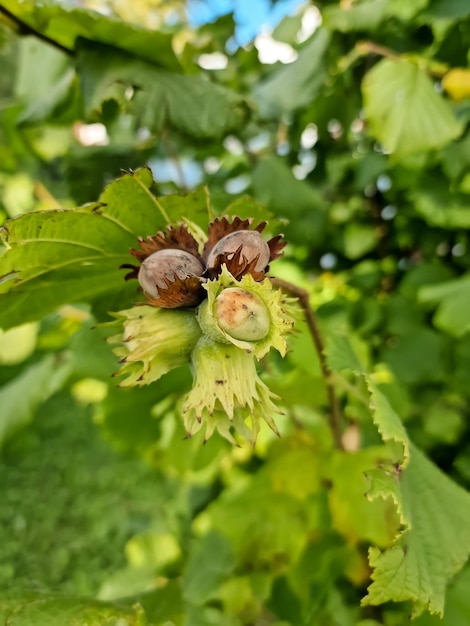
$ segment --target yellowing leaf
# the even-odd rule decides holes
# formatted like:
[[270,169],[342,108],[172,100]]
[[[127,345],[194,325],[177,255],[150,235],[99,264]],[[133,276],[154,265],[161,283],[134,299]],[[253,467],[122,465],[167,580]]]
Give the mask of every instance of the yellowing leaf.
[[271,481],[274,492],[287,494],[299,500],[306,499],[309,495],[320,492],[322,479],[322,466],[325,462],[325,453],[320,443],[305,433],[301,432],[284,440],[282,445],[273,445],[270,450],[270,457],[266,469]]
[[2,594],[0,601],[0,621],[15,626],[24,626],[54,624],[61,624],[69,626],[118,626],[145,626],[146,621],[143,609],[138,605],[129,608],[93,600],[55,594],[43,594],[32,592],[12,593]]
[[442,81],[443,86],[445,90],[450,96],[454,100],[458,101],[470,98],[470,69],[454,68],[445,75]]

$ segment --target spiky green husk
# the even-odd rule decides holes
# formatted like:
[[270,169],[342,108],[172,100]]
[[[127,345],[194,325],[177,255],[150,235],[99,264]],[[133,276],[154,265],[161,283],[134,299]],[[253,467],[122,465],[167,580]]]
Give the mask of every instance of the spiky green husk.
[[[183,403],[183,412],[184,424],[188,435],[193,435],[201,429],[205,429],[205,440],[209,438],[215,430],[230,441],[235,442],[231,430],[236,431],[254,443],[260,428],[260,420],[263,419],[274,432],[278,432],[272,416],[279,411],[273,401],[277,396],[271,392],[259,377],[256,369],[254,355],[241,349],[236,345],[217,342],[206,336],[202,336],[196,345],[191,356],[194,375],[193,389],[186,396]],[[251,430],[247,424],[247,420],[251,421]]]
[[121,333],[107,339],[111,344],[120,344],[112,351],[121,358],[122,367],[116,375],[128,376],[120,383],[120,386],[130,386],[150,384],[172,369],[189,363],[191,352],[201,335],[201,331],[193,310],[176,310],[160,309],[149,306],[139,306],[113,314],[117,319],[113,324],[121,329]]
[[[290,304],[280,290],[273,287],[268,278],[260,282],[256,282],[250,274],[246,274],[240,281],[235,280],[224,265],[221,273],[216,280],[209,281],[202,286],[207,290],[208,299],[200,305],[198,312],[198,319],[204,334],[219,342],[232,344],[245,351],[253,354],[258,359],[262,358],[272,347],[279,351],[283,357],[288,347],[284,336],[292,330],[293,324]],[[235,287],[253,293],[262,301],[269,315],[270,321],[269,331],[264,338],[257,341],[246,341],[235,338],[221,328],[217,318],[216,298],[226,289]]]

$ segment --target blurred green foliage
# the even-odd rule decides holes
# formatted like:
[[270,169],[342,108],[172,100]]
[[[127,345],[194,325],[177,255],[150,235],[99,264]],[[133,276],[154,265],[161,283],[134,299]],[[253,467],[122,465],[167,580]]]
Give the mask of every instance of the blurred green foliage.
[[[4,0],[0,5],[0,239],[0,583],[0,618],[14,626],[52,624],[219,626],[400,626],[416,615],[416,626],[464,626],[470,622],[468,588],[470,453],[469,403],[470,351],[469,319],[470,217],[470,8],[467,0],[363,0],[304,4],[274,30],[271,37],[289,47],[290,63],[259,61],[260,41],[239,48],[233,45],[235,23],[229,14],[194,30],[185,23],[182,2],[114,2],[108,14],[62,3]],[[285,257],[272,265],[273,274],[306,289],[319,322],[341,411],[343,451],[333,448],[326,383],[306,324],[299,322],[286,359],[272,355],[262,362],[262,377],[283,399],[284,415],[277,418],[281,439],[262,429],[255,449],[241,440],[239,449],[214,436],[204,447],[199,436],[185,441],[179,403],[191,380],[188,369],[177,369],[145,388],[119,389],[111,375],[118,367],[100,323],[138,299],[135,282],[124,283],[119,264],[132,262],[128,252],[137,240],[185,217],[204,230],[213,213],[270,218],[269,230],[287,233]]]

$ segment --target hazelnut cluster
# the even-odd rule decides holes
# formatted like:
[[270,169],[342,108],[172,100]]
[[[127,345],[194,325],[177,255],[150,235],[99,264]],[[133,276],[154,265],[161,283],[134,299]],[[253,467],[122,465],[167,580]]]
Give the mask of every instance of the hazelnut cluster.
[[266,241],[261,234],[267,223],[262,223],[253,228],[251,219],[221,217],[209,224],[207,240],[199,242],[191,232],[197,232],[197,228],[183,224],[139,241],[139,248],[130,250],[141,266],[125,265],[130,270],[125,279],[137,279],[147,301],[115,314],[120,333],[108,339],[118,345],[114,351],[120,358],[121,370],[116,374],[126,376],[120,384],[124,386],[149,384],[172,369],[186,363],[190,365],[193,375],[193,387],[182,400],[181,410],[188,437],[204,428],[205,441],[216,431],[234,443],[233,431],[255,442],[262,419],[277,433],[272,414],[279,412],[274,402],[277,398],[260,378],[255,363],[274,347],[283,357],[287,347],[285,336],[293,327],[293,304],[265,278],[271,262],[281,256],[285,244],[280,235]]
[[169,226],[166,233],[160,232],[146,239],[139,238],[139,249],[131,249],[131,254],[141,263],[140,267],[132,265],[123,265],[132,271],[126,275],[126,279],[137,278],[149,304],[156,307],[173,308],[196,306],[205,298],[205,292],[201,285],[208,279],[213,279],[220,275],[224,264],[235,279],[239,280],[246,274],[250,274],[257,281],[263,281],[269,268],[269,263],[280,256],[286,244],[281,241],[283,235],[279,235],[266,242],[261,234],[267,223],[263,222],[251,229],[252,220],[235,217],[230,221],[226,216],[214,220],[209,226],[207,239],[200,253],[197,241],[184,223],[176,227]]

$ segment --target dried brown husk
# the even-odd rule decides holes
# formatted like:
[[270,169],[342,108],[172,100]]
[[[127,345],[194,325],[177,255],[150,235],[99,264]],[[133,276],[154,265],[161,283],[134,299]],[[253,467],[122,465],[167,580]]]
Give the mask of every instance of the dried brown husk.
[[[269,262],[263,270],[256,269],[259,254],[248,258],[243,254],[243,245],[228,254],[220,254],[216,256],[210,267],[206,267],[206,276],[211,279],[217,278],[221,271],[222,265],[226,265],[230,273],[238,280],[246,274],[251,274],[256,281],[262,281],[269,269],[269,263],[282,256],[286,242],[282,241],[284,235],[277,235],[266,242],[269,249]],[[255,226],[252,226],[253,218],[242,219],[236,216],[230,221],[228,216],[216,218],[209,226],[208,237],[202,255],[203,260],[206,265],[210,254],[214,247],[226,236],[237,231],[256,231],[261,234],[267,224],[266,220]]]
[[[199,253],[198,244],[196,240],[183,223],[175,227],[169,226],[166,233],[160,231],[155,235],[144,238],[138,238],[139,249],[131,249],[130,252],[141,264],[151,255],[162,250],[175,250],[184,251],[194,256],[199,263],[204,264]],[[164,308],[172,308],[196,306],[205,298],[205,292],[201,285],[203,278],[191,275],[183,279],[175,275],[174,280],[163,279],[167,287],[158,287],[159,298],[143,292],[149,305]],[[132,270],[125,275],[125,280],[138,279],[140,265],[125,264],[120,267]]]

